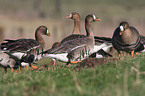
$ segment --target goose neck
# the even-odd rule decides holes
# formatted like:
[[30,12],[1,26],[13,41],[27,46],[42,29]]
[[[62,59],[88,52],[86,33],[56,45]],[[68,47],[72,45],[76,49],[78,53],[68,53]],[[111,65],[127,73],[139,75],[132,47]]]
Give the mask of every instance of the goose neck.
[[41,31],[37,30],[36,30],[35,35],[36,42],[37,40],[44,48],[45,44],[44,39],[43,40]]
[[80,19],[75,19],[74,21],[74,25],[73,34],[80,34]]
[[86,35],[88,37],[93,37],[94,36],[92,31],[91,28],[91,23],[87,22],[85,23]]

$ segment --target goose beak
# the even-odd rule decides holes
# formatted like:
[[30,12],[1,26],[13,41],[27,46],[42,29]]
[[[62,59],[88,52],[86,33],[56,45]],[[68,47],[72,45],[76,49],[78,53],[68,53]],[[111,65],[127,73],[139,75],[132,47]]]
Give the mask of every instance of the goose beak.
[[120,35],[122,35],[123,31],[122,32],[121,30]]
[[71,16],[66,16],[67,19],[71,18]]
[[101,21],[101,19],[95,19],[95,21]]
[[46,33],[47,36],[51,36],[51,34],[50,33]]

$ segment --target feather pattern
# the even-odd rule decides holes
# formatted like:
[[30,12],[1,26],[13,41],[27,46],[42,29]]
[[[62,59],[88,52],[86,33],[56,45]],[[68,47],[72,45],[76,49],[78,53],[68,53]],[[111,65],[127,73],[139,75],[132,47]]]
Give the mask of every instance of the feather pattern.
[[[47,27],[43,26],[40,26],[36,29],[35,34],[35,39],[37,40],[31,39],[22,39],[12,40],[6,39],[5,42],[0,45],[0,47],[1,51],[6,52],[9,54],[14,55],[12,56],[18,57],[16,58],[22,62],[24,61],[25,62],[31,63],[33,62],[32,59],[35,61],[35,60],[40,59],[40,58],[42,54],[38,54],[41,52],[43,52],[44,48],[44,41],[42,37],[41,38],[41,34],[47,35],[51,35],[50,34],[49,32],[48,34]],[[30,60],[30,57],[34,57],[32,58]]]
[[112,38],[112,42],[113,46],[118,52],[120,55],[120,51],[133,52],[131,51],[138,52],[139,52],[145,49],[144,48],[142,41],[141,43],[141,36],[140,36],[138,31],[134,27],[128,26],[130,25],[126,22],[121,22],[119,26],[123,26],[124,29],[121,29],[124,31],[120,31],[120,27],[117,27],[114,32],[114,34]]
[[17,69],[19,65],[19,62],[18,62],[12,57],[6,53],[2,52],[0,52],[0,64],[3,68],[4,66],[5,71],[7,71],[7,67],[8,67],[12,68]]
[[61,53],[59,54],[64,53],[68,53],[67,57],[65,58],[68,58],[68,62],[69,64],[70,60],[74,60],[73,61],[77,60],[81,60],[85,58],[94,51],[94,45],[95,41],[94,40],[94,36],[92,30],[90,29],[91,27],[91,22],[96,20],[93,19],[93,15],[91,14],[87,16],[86,17],[85,22],[85,26],[87,35],[83,38],[75,38],[71,40],[67,41],[63,43],[59,46],[53,49],[50,49],[44,52],[45,53],[47,53],[46,56],[50,54],[56,54]]

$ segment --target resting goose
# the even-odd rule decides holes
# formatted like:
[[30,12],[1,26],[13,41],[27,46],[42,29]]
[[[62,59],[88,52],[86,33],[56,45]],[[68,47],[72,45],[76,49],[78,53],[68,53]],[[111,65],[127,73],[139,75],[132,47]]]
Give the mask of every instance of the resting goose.
[[85,25],[86,33],[87,33],[85,37],[83,38],[75,38],[71,40],[67,41],[63,43],[59,46],[55,48],[51,49],[48,50],[43,53],[47,53],[44,57],[56,58],[57,59],[65,62],[69,62],[67,64],[71,63],[75,63],[80,61],[81,60],[82,60],[94,52],[98,51],[99,50],[103,47],[104,47],[105,44],[104,43],[101,47],[97,48],[94,49],[94,46],[95,42],[93,33],[91,29],[91,23],[94,21],[98,21],[101,19],[96,19],[95,15],[91,14],[90,14],[86,16],[85,21]]
[[18,63],[21,63],[17,61],[11,56],[6,53],[2,52],[0,52],[0,64],[5,70],[5,72],[7,72],[7,68],[10,67],[11,69],[11,71],[12,73],[14,68],[16,72],[16,70],[19,66],[20,64]]
[[42,38],[41,34],[44,35],[50,36],[50,34],[47,29],[48,28],[44,26],[40,26],[36,29],[35,34],[35,39],[37,40],[31,39],[25,39],[9,40],[4,40],[7,42],[5,42],[0,45],[1,51],[7,52],[12,55],[16,57],[17,57],[18,60],[20,60],[20,62],[24,62],[29,63],[29,66],[35,69],[38,69],[38,67],[34,66],[33,67],[31,63],[37,59],[40,59],[41,55],[42,55],[44,54],[40,54],[38,53],[43,52],[45,45],[44,39]]
[[133,57],[134,53],[134,52],[138,52],[144,50],[144,47],[142,43],[141,42],[141,38],[138,31],[134,27],[130,27],[128,23],[126,22],[121,22],[119,26],[119,28],[118,26],[114,32],[112,39],[112,43],[114,48],[118,51],[119,56],[119,58],[121,53],[119,52],[122,51],[130,52],[132,57]]

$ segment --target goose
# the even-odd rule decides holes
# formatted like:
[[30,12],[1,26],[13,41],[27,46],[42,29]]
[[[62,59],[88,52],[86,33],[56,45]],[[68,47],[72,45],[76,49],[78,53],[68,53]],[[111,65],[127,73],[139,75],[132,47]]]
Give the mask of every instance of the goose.
[[[60,42],[56,42],[53,44],[51,49],[52,49],[58,46],[67,41],[71,40],[75,38],[85,37],[85,35],[79,35],[81,34],[80,25],[80,17],[79,13],[75,12],[71,12],[68,16],[66,16],[67,19],[71,19],[74,20],[74,28],[72,32],[72,35],[70,35],[66,37]],[[54,61],[53,65],[55,65],[56,60],[55,59],[51,59]]]
[[119,58],[121,54],[120,51],[130,52],[132,57],[133,57],[134,53],[135,52],[139,52],[143,50],[144,50],[144,46],[141,41],[141,37],[139,33],[136,28],[129,26],[128,22],[126,22],[124,21],[120,23],[119,27],[116,28],[113,35],[112,40],[113,47],[117,50]]
[[14,68],[15,70],[16,71],[19,66],[20,65],[18,61],[17,61],[11,56],[4,52],[0,52],[0,66],[2,66],[5,70],[5,72],[7,72],[7,68],[10,67],[11,69],[11,71],[12,73]]
[[[50,50],[54,48],[55,47],[56,47],[69,40],[71,40],[77,38],[85,38],[86,36],[87,35],[83,35],[81,34],[80,25],[80,17],[79,13],[73,12],[71,13],[69,14],[71,15],[66,16],[66,18],[71,19],[75,20],[74,21],[74,28],[72,34],[66,37],[60,42],[56,42],[53,44],[51,49]],[[107,56],[111,57],[113,56],[105,52],[109,50],[108,49],[112,47],[112,42],[111,41],[112,39],[111,38],[103,37],[94,36],[95,42],[95,44],[97,47],[104,43],[107,45],[100,50],[101,51],[94,53],[96,54],[95,57],[98,58],[109,57]],[[46,51],[45,52],[45,53],[49,53],[49,50],[48,50]]]
[[62,40],[60,41],[62,42],[55,42],[52,46],[52,48],[56,47],[65,42],[69,40],[71,40],[75,38],[85,37],[85,35],[81,35],[80,24],[80,17],[79,13],[75,12],[71,12],[70,15],[66,16],[67,19],[71,19],[74,20],[74,28],[71,35],[70,35],[66,37]]
[[[38,69],[38,67],[34,66],[32,66],[32,62],[36,61],[34,60],[39,60],[40,58],[43,54],[38,54],[41,52],[43,52],[45,45],[44,39],[42,38],[41,34],[44,35],[50,36],[50,32],[49,34],[48,30],[46,26],[40,26],[36,29],[35,34],[35,40],[33,39],[22,39],[12,40],[6,39],[5,42],[0,45],[0,48],[2,52],[6,52],[16,57],[17,57],[17,58],[20,62],[24,62],[27,63],[23,65],[28,65],[33,68],[36,69]],[[28,66],[25,67],[28,69]]]
[[94,46],[95,42],[93,33],[91,29],[91,23],[95,21],[100,21],[100,19],[96,18],[96,16],[92,14],[90,14],[86,16],[85,21],[85,25],[86,33],[87,33],[85,37],[83,38],[75,38],[71,40],[67,41],[63,43],[59,46],[55,48],[47,50],[44,52],[45,54],[44,58],[45,57],[54,58],[68,63],[66,64],[69,65],[69,63],[75,63],[79,62],[94,52],[98,51],[99,50],[106,45],[104,44],[101,45],[103,46],[96,48]]

